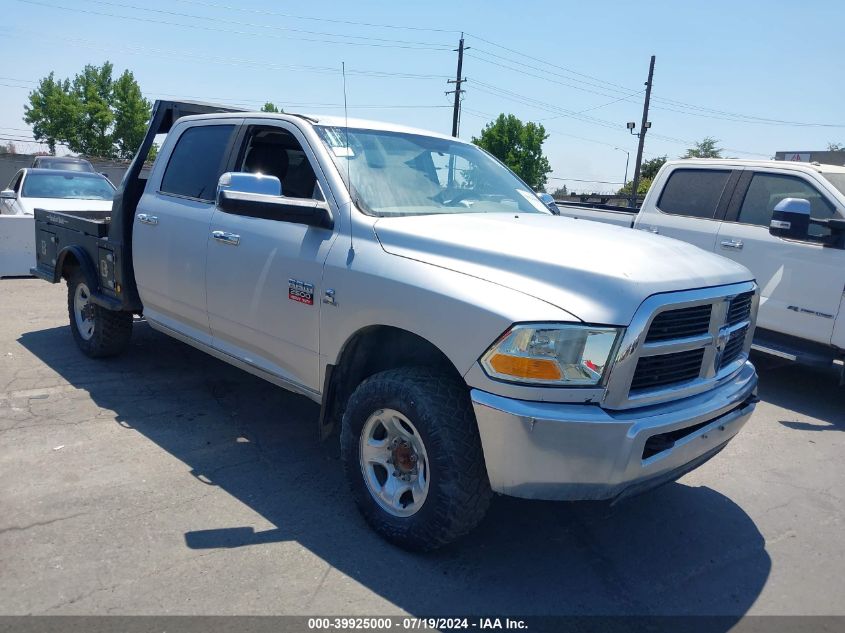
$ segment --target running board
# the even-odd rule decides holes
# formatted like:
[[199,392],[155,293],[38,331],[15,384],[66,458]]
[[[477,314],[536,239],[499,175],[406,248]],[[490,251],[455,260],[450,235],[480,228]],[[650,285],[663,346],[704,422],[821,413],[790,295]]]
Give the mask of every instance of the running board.
[[798,357],[794,354],[783,351],[762,345],[753,343],[751,349],[765,354],[785,359],[794,362],[798,360]]

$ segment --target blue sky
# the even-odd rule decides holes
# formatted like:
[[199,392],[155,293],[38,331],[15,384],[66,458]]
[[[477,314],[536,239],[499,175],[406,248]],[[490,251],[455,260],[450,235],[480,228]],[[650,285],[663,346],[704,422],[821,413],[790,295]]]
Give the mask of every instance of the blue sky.
[[[845,2],[838,0],[806,2],[769,1],[543,2],[386,2],[274,2],[262,0],[0,0],[5,26],[0,46],[0,137],[24,138],[23,105],[34,82],[54,69],[59,77],[71,76],[87,63],[113,62],[117,71],[132,69],[147,97],[182,97],[259,107],[267,99],[292,111],[341,114],[343,99],[340,65],[345,60],[350,115],[398,122],[447,133],[452,129],[447,77],[455,75],[457,39],[464,30],[468,48],[463,73],[467,78],[461,137],[476,136],[490,116],[505,112],[543,123],[550,133],[545,149],[554,170],[551,188],[564,182],[576,190],[612,191],[624,177],[626,150],[631,151],[631,171],[637,142],[625,128],[625,121],[640,121],[643,89],[650,54],[657,55],[650,129],[645,156],[682,154],[690,141],[713,135],[732,157],[772,157],[775,151],[824,149],[829,141],[845,142],[845,57],[842,53]],[[33,144],[17,143],[22,150],[35,148]]]

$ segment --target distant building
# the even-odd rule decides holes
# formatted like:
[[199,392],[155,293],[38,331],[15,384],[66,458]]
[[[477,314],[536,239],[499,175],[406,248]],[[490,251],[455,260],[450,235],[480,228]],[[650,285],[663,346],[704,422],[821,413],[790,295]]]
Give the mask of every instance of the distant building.
[[776,152],[775,160],[793,161],[802,162],[817,162],[822,164],[841,165],[845,165],[845,151],[808,151],[782,151]]

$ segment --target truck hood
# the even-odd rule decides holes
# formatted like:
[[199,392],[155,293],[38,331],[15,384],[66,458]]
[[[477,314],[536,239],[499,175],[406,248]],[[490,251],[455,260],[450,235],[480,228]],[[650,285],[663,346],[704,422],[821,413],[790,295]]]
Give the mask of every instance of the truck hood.
[[753,276],[748,270],[732,261],[680,241],[631,229],[555,216],[536,214],[480,214],[462,213],[388,218],[379,218],[374,225],[376,236],[387,253],[416,260],[490,281],[545,301],[586,322],[599,324],[628,325],[641,302],[653,294],[723,285],[751,280]]
[[51,211],[98,211],[111,210],[112,206],[112,200],[81,199],[67,198],[42,198],[22,197],[17,200],[25,215],[30,215],[34,214],[34,210],[38,208]]

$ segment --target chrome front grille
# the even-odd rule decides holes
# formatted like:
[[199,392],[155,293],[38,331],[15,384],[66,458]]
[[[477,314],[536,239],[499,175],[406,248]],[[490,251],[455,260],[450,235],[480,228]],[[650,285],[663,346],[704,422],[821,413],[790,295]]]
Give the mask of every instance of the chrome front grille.
[[653,321],[646,337],[646,342],[658,341],[682,338],[707,333],[710,323],[712,308],[712,304],[705,304],[691,307],[665,311],[657,315]]
[[756,318],[758,299],[756,283],[748,282],[728,286],[652,296],[643,303],[624,335],[608,378],[604,403],[605,407],[622,409],[674,400],[708,390],[740,369],[747,358]]
[[727,325],[734,325],[748,320],[751,310],[754,292],[745,292],[731,299],[726,320]]
[[737,359],[742,353],[749,326],[745,325],[739,329],[732,332],[721,354],[719,362],[719,368],[725,367]]
[[696,379],[700,373],[704,353],[704,349],[695,349],[685,351],[640,358],[631,385],[631,391],[634,392],[651,389]]

